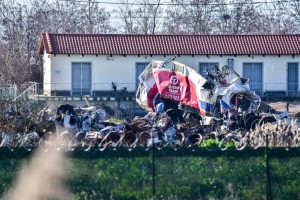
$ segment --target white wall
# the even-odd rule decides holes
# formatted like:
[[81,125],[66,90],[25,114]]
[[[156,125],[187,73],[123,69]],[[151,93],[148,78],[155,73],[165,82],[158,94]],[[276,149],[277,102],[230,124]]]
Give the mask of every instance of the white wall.
[[44,95],[50,96],[51,94],[51,84],[48,83],[51,83],[52,72],[51,71],[51,56],[53,56],[54,55],[47,54],[45,50],[44,49],[43,60],[43,77],[44,91]]
[[[111,90],[111,82],[116,82],[120,88],[125,87],[129,90],[134,91],[135,87],[135,67],[137,62],[149,62],[152,60],[166,60],[174,55],[160,56],[155,56],[143,55],[139,56],[135,55],[127,55],[126,57],[119,55],[113,55],[112,57],[105,55],[84,55],[82,58],[81,55],[51,55],[51,60],[46,59],[44,65],[45,70],[44,83],[52,83],[52,90],[58,89],[63,90],[71,90],[71,70],[72,62],[92,62],[92,81],[93,85],[92,88],[98,90]],[[243,75],[243,62],[259,62],[263,63],[263,82],[264,84],[263,89],[274,90],[286,90],[287,68],[287,62],[296,62],[300,63],[300,55],[281,55],[280,57],[276,55],[268,55],[264,56],[260,55],[240,55],[234,56],[222,55],[224,56],[216,55],[197,55],[193,56],[189,55],[182,55],[179,57],[177,56],[176,61],[183,63],[197,70],[198,68],[199,62],[217,62],[221,65],[226,65],[228,59],[234,59],[234,69],[241,75]],[[49,70],[51,70],[51,76]]]

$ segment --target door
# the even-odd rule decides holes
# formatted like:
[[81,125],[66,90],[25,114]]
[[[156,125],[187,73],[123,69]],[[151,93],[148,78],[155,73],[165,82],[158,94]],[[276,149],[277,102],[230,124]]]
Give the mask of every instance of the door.
[[244,63],[243,66],[243,78],[245,78],[249,79],[249,83],[250,89],[256,93],[257,95],[262,96],[262,92],[263,88],[262,89],[263,83],[263,79],[262,81],[263,73],[262,69],[263,69],[262,63]]
[[288,63],[287,74],[287,86],[288,96],[293,96],[293,97],[297,96],[298,92],[298,63]]
[[80,96],[87,95],[91,95],[91,63],[72,63],[72,91],[71,95],[74,96]]

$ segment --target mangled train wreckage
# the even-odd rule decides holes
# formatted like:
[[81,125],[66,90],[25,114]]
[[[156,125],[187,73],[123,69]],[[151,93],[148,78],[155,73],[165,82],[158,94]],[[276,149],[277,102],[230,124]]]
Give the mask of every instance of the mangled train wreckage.
[[[0,135],[0,147],[24,147],[29,150],[33,147],[40,145],[45,148],[57,145],[68,150],[72,150],[78,147],[84,147],[86,151],[95,147],[102,151],[107,147],[112,146],[113,148],[121,146],[126,147],[130,150],[138,146],[148,147],[156,145],[159,147],[172,146],[176,149],[179,146],[195,147],[200,146],[206,147],[206,141],[213,141],[222,150],[226,150],[232,141],[237,150],[241,150],[248,146],[256,149],[269,144],[266,138],[270,137],[270,144],[275,147],[299,147],[300,137],[299,124],[296,124],[296,115],[292,116],[288,113],[279,113],[261,101],[260,97],[250,90],[249,83],[231,68],[227,66],[215,66],[211,69],[206,69],[206,75],[201,75],[195,70],[172,59],[165,61],[152,61],[139,76],[140,83],[136,95],[136,99],[140,106],[150,112],[142,117],[137,116],[119,123],[110,122],[106,114],[107,108],[104,104],[92,106],[86,98],[87,107],[78,107],[68,104],[60,105],[53,116],[48,115],[48,108],[44,109],[34,122],[26,123],[19,127],[20,131],[27,130],[24,134],[14,134],[14,130],[5,130]],[[164,108],[161,114],[157,108],[163,102]],[[12,119],[4,118],[6,123]],[[54,145],[49,138],[54,138]]]
[[[174,57],[165,61],[151,61],[143,72],[139,75],[139,86],[136,95],[136,101],[141,107],[148,111],[155,112],[156,110],[155,106],[161,101],[168,102],[172,102],[173,109],[179,108],[182,113],[192,113],[201,117],[201,123],[207,125],[216,120],[229,119],[238,119],[238,116],[242,116],[243,121],[238,124],[244,128],[246,120],[245,117],[249,117],[255,115],[262,106],[261,98],[250,90],[248,79],[242,78],[238,73],[228,66],[216,66],[212,69],[206,69],[206,75],[201,75],[195,70],[181,63],[174,61]],[[265,105],[264,105],[268,113],[271,108]],[[275,120],[273,117],[266,120],[271,122]]]

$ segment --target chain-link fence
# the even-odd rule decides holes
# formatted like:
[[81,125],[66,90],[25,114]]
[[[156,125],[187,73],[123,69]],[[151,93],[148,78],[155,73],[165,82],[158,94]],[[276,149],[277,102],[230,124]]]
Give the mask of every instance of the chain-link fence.
[[[248,149],[241,151],[230,149],[224,151],[201,148],[167,148],[160,149],[155,148],[136,148],[131,150],[120,148],[116,149],[108,148],[103,151],[87,152],[80,150],[68,152],[65,161],[71,166],[66,184],[75,199],[252,199],[300,199],[300,173],[299,169],[300,161],[300,150],[296,148],[278,148],[274,149],[262,148],[255,150]],[[31,157],[31,153],[23,149],[16,149],[12,150],[5,148],[1,148],[0,171],[0,196],[4,195],[13,184],[18,173],[22,173],[22,166],[29,164]],[[46,151],[43,159],[48,159]]]

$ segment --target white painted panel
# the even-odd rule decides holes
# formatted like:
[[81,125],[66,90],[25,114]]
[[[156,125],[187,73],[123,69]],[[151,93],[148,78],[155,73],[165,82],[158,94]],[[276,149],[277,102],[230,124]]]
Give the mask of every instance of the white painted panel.
[[47,55],[45,50],[44,49],[43,62],[44,62],[43,67],[43,83],[44,95],[50,96],[51,94],[51,84],[52,80],[51,79],[52,75],[51,66],[51,56],[53,55],[48,54]]
[[[138,56],[136,55],[127,55],[126,57],[119,55],[112,55],[112,57],[105,55],[84,55],[83,57],[80,55],[51,55],[48,61],[46,59],[44,65],[44,83],[52,83],[52,88],[59,87],[63,90],[71,90],[71,62],[90,62],[92,65],[92,89],[99,90],[112,90],[111,83],[113,82],[117,83],[118,90],[125,86],[130,91],[135,91],[136,78],[135,67],[137,62],[149,62],[152,60],[166,60],[174,55],[168,55],[165,57],[162,55],[155,56],[143,55]],[[286,85],[287,69],[286,71],[287,62],[300,62],[300,55],[281,55],[280,57],[277,55],[264,55],[266,56],[258,55],[239,55],[235,56],[231,55],[193,55],[182,55],[176,58],[175,60],[184,64],[198,71],[199,62],[216,62],[222,65],[226,65],[229,59],[234,59],[234,68],[241,76],[243,73],[243,63],[248,62],[258,62],[263,63],[264,69],[262,80],[263,80],[264,88],[272,89],[273,88],[279,90],[286,89]]]

